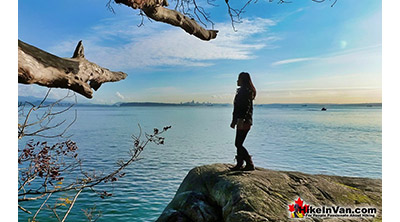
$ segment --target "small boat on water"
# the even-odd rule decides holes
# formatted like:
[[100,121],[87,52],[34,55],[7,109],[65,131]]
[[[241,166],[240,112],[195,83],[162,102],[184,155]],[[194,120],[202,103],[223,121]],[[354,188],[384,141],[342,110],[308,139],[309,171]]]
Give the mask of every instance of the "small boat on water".
[[328,109],[324,107],[320,110],[322,111],[326,111]]

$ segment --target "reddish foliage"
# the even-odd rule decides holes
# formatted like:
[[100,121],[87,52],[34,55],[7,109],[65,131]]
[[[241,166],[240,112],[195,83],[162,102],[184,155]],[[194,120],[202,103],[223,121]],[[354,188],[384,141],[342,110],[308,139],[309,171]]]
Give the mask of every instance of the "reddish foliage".
[[47,178],[47,182],[56,181],[60,181],[64,179],[61,175],[62,170],[65,169],[66,165],[69,166],[63,160],[71,158],[77,161],[78,154],[76,152],[78,148],[75,142],[69,140],[62,142],[60,142],[50,146],[47,142],[35,142],[32,140],[27,143],[25,148],[23,150],[19,150],[18,163],[23,166],[19,168],[25,169],[20,171],[22,182],[39,175],[40,178]]

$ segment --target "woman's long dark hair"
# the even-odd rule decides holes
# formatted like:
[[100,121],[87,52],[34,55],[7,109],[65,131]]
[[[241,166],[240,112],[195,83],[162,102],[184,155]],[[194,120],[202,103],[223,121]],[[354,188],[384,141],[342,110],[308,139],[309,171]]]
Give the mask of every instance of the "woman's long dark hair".
[[241,81],[241,85],[243,88],[243,86],[247,88],[252,91],[252,99],[254,100],[256,96],[256,90],[254,86],[250,77],[250,74],[246,72],[241,72],[239,75],[238,79]]

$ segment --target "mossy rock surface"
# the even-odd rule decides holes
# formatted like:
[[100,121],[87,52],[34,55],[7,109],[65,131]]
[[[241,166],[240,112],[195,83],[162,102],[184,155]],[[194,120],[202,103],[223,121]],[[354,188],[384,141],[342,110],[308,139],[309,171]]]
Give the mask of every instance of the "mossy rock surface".
[[174,198],[159,217],[157,222],[178,221],[210,222],[215,221],[243,222],[260,221],[289,221],[289,204],[293,204],[299,197],[306,203],[318,207],[322,206],[361,207],[372,207],[377,209],[377,217],[373,218],[307,218],[300,221],[381,221],[382,189],[382,181],[378,179],[346,177],[321,175],[313,175],[297,172],[276,171],[259,168],[252,172],[232,171],[228,169],[233,165],[225,164],[213,164],[194,168],[188,174],[180,186]]

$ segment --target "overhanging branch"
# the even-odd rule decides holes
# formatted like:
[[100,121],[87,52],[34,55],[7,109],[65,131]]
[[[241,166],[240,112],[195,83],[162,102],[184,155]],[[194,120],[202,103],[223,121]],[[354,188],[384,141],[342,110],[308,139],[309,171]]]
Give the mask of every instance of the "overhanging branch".
[[93,89],[96,90],[105,82],[115,82],[126,78],[127,74],[123,72],[117,72],[111,71],[87,60],[84,56],[84,50],[82,41],[79,42],[76,48],[72,58],[61,58],[19,40],[18,43],[18,82],[25,84],[37,84],[43,86],[70,89],[88,98],[93,98]]
[[134,9],[139,9],[143,11],[148,17],[156,21],[163,22],[175,26],[180,27],[188,33],[206,41],[216,38],[218,31],[216,30],[208,30],[204,28],[200,25],[194,20],[177,11],[166,8],[163,6],[168,6],[168,2],[165,0],[115,0],[115,3],[123,4]]

